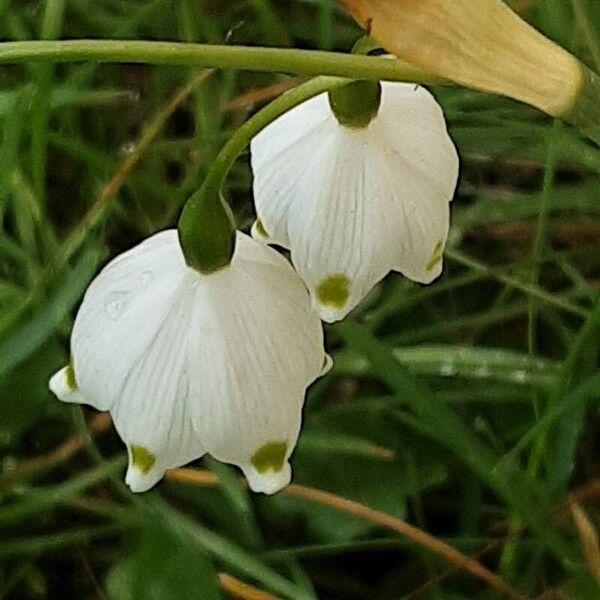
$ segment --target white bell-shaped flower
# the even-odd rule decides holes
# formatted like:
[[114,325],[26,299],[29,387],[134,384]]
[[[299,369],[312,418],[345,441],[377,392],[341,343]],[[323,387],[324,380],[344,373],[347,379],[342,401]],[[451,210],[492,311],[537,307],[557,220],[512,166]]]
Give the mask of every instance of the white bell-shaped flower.
[[382,83],[380,103],[364,123],[346,124],[333,112],[327,94],[322,94],[296,107],[273,122],[253,139],[251,149],[255,200],[258,219],[253,228],[253,237],[290,249],[293,264],[307,284],[316,310],[324,321],[338,321],[358,304],[368,291],[392,269],[418,282],[429,283],[441,274],[443,253],[449,230],[449,205],[457,183],[459,164],[456,150],[448,134],[441,108],[426,89],[411,84]]
[[207,276],[186,266],[175,229],[157,234],[112,261],[89,286],[76,318],[71,339],[72,363],[53,376],[49,386],[61,400],[86,404],[111,413],[117,431],[128,447],[129,463],[126,481],[133,491],[146,491],[161,479],[166,469],[177,467],[208,453],[218,459],[241,467],[253,491],[274,493],[290,482],[289,456],[298,440],[305,389],[328,367],[329,358],[324,352],[322,326],[311,308],[306,288],[289,263],[277,252],[238,232],[237,249],[230,265]]

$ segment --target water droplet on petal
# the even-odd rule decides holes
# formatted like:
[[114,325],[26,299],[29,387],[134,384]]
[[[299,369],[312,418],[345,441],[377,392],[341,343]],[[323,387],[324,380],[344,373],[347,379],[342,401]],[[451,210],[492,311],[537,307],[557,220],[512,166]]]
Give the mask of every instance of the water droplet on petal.
[[109,318],[116,321],[121,315],[126,307],[129,294],[128,292],[120,291],[116,291],[109,294],[105,301],[105,310]]
[[141,280],[142,286],[146,287],[147,286],[152,282],[153,278],[154,277],[153,272],[148,270],[149,271],[144,271],[141,276]]

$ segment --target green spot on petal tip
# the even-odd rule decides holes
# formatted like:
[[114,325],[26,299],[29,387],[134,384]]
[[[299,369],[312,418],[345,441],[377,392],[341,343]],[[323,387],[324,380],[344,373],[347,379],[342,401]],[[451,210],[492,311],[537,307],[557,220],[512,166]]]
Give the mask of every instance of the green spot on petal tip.
[[65,375],[66,379],[66,383],[70,391],[74,391],[78,389],[73,363],[71,362],[66,369]]
[[144,474],[147,474],[152,468],[156,462],[156,457],[143,446],[132,446],[131,448],[132,464]]
[[429,262],[426,266],[426,271],[432,271],[438,266],[442,259],[441,256],[434,256]]
[[432,271],[441,263],[443,255],[443,242],[439,241],[436,245],[432,253],[432,257],[425,267],[427,271]]
[[267,232],[261,220],[257,219],[255,223],[255,228],[257,233],[263,238],[267,238],[269,237]]
[[283,466],[287,449],[287,444],[284,442],[269,442],[255,452],[251,459],[251,463],[260,474],[264,474],[268,472],[280,472]]
[[344,274],[336,274],[325,279],[317,286],[316,291],[317,297],[320,303],[324,306],[340,309],[344,307],[349,297],[350,291],[350,281]]

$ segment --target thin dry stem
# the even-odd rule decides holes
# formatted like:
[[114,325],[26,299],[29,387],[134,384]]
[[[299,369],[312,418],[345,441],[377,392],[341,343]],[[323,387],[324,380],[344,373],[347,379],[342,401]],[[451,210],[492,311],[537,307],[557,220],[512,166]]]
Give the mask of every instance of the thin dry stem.
[[589,517],[579,504],[575,503],[570,503],[571,514],[577,530],[585,560],[589,570],[598,583],[600,583],[600,546],[597,532]]
[[220,573],[218,576],[221,588],[225,591],[232,597],[238,600],[281,600],[280,597],[271,594],[249,584],[241,581],[226,573]]
[[574,503],[581,504],[600,500],[600,480],[596,479],[577,489],[569,495],[568,503]]
[[[394,517],[361,504],[318,489],[293,484],[281,491],[286,495],[296,497],[330,507],[382,526],[404,536],[420,546],[444,558],[459,568],[468,572],[512,600],[528,600],[527,596],[523,594],[474,559],[470,558],[451,546],[422,530]],[[165,478],[170,481],[202,486],[215,486],[219,484],[219,480],[214,474],[187,468],[181,468],[168,471]]]
[[[511,586],[501,578],[479,563],[476,559],[466,556],[456,549],[422,530],[394,517],[361,504],[318,489],[293,484],[282,490],[284,494],[321,504],[382,526],[406,537],[418,545],[444,558],[458,568],[466,571],[483,581],[512,600],[530,600],[526,596]],[[26,475],[57,464],[66,460],[75,454],[86,442],[86,436],[76,435],[52,453],[39,457],[21,465],[16,473]],[[187,468],[169,470],[165,475],[165,480],[205,487],[217,487],[220,483],[219,478],[212,472]],[[105,412],[96,416],[91,425],[91,434],[107,430],[110,425],[110,418]]]
[[[453,566],[432,577],[422,585],[403,598],[403,600],[415,600],[424,594],[429,592],[438,587],[440,583],[445,581],[460,571],[459,567]],[[475,560],[479,560],[498,548],[506,540],[497,540],[490,543],[481,550],[470,557]]]
[[[27,476],[50,468],[66,461],[76,454],[87,442],[90,436],[81,434],[76,434],[70,438],[60,446],[54,450],[46,454],[30,459],[19,464],[18,468],[10,474],[13,477]],[[99,435],[109,430],[112,424],[111,416],[107,413],[99,413],[92,418],[89,424],[89,435]]]
[[288,78],[269,86],[251,89],[239,95],[226,103],[223,107],[223,112],[252,108],[257,104],[270,100],[276,97],[298,85],[302,81],[297,78]]

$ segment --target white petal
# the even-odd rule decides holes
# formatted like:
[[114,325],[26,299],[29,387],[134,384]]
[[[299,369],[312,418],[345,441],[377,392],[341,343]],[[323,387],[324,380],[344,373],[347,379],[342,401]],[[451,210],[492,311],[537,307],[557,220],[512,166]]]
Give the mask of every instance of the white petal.
[[257,493],[262,493],[271,495],[279,491],[288,485],[291,480],[291,465],[286,461],[278,472],[270,471],[265,473],[261,473],[251,464],[241,465],[241,467],[251,490]]
[[87,292],[76,319],[72,337],[72,353],[78,385],[84,398],[95,407],[110,411],[118,433],[128,446],[132,458],[132,448],[153,458],[142,466],[131,460],[126,480],[134,491],[143,491],[158,482],[166,469],[182,465],[204,454],[204,448],[194,433],[189,412],[189,372],[187,366],[187,343],[197,274],[186,266],[178,243],[177,232],[173,230],[157,234],[111,262],[93,282]]
[[324,93],[310,99],[284,114],[261,131],[251,142],[252,166],[254,170],[259,170],[265,166],[269,166],[275,156],[285,152],[290,148],[310,135],[326,121],[334,119],[330,109],[327,94]]
[[181,287],[183,279],[188,271],[179,248],[176,230],[168,230],[151,237],[139,245],[119,256],[107,265],[88,288],[76,318],[71,339],[71,354],[79,388],[88,402],[100,410],[108,410],[121,395],[122,387],[132,365],[141,357],[156,335]]
[[64,402],[82,404],[86,403],[77,386],[74,376],[72,365],[67,365],[54,374],[49,381],[49,388],[60,400]]
[[[128,446],[129,465],[125,477],[125,482],[130,488],[132,492],[137,493],[145,492],[150,489],[160,481],[163,477],[167,467],[153,455],[148,451],[149,460],[145,463],[135,458],[131,447]],[[136,453],[143,447],[135,448]]]
[[[190,394],[188,358],[190,340],[189,331],[195,294],[194,283],[196,275],[190,272],[189,285],[182,286],[181,295],[174,300],[173,305],[152,342],[140,358],[131,368],[123,385],[120,399],[115,402],[111,412],[117,430],[130,449],[130,465],[126,480],[134,491],[145,491],[163,476],[165,469],[181,466],[205,454],[204,446],[194,432],[190,406],[195,400]],[[132,449],[153,457],[152,466],[146,470],[137,466],[133,460]]]
[[388,191],[397,210],[389,212],[390,219],[394,219],[402,241],[399,255],[394,267],[408,277],[422,283],[429,283],[442,272],[442,253],[447,239],[449,226],[449,203],[452,199],[459,173],[459,159],[455,147],[447,133],[443,112],[431,94],[422,87],[406,84],[384,83],[380,113],[370,127],[373,136],[380,141],[380,166],[386,165]]
[[[427,90],[407,84],[383,84],[382,104],[378,115],[366,129],[351,129],[340,126],[326,104],[326,95],[321,96],[318,116],[312,108],[305,116],[315,121],[302,124],[302,107],[298,107],[264,130],[252,147],[258,156],[253,162],[257,212],[267,232],[290,249],[293,262],[309,288],[316,309],[323,320],[334,321],[343,318],[388,271],[397,270],[418,281],[429,282],[441,272],[441,254],[448,234],[449,206],[458,175],[458,160],[455,149],[447,133],[441,110]],[[286,147],[281,140],[287,131],[290,142]],[[301,130],[303,135],[291,131],[291,124]]]
[[251,162],[254,175],[254,192],[257,215],[267,233],[269,242],[288,248],[287,212],[292,203],[303,200],[298,194],[307,164],[318,163],[317,155],[321,154],[323,142],[339,127],[329,107],[327,94],[321,94],[286,113],[268,126],[251,141]]
[[273,250],[239,233],[236,253],[230,267],[199,282],[197,288],[195,317],[190,329],[198,342],[189,349],[191,396],[199,400],[192,406],[195,430],[204,443],[207,451],[220,460],[240,466],[246,474],[252,489],[272,494],[289,482],[290,473],[287,461],[294,448],[300,428],[301,413],[306,387],[319,376],[325,359],[322,329],[317,316],[311,310],[307,291],[302,282],[285,259]]
[[[80,395],[95,406],[109,408],[119,436],[126,442],[130,460],[125,482],[135,491],[145,491],[161,479],[166,469],[180,466],[210,451],[215,457],[242,467],[253,489],[272,494],[290,481],[289,459],[298,435],[305,390],[320,374],[326,361],[321,324],[311,309],[306,288],[287,260],[272,249],[240,233],[232,265],[212,275],[202,275],[185,265],[176,232],[163,232],[111,262],[88,289],[76,320],[72,340],[72,354]],[[64,398],[74,389],[73,374],[66,369],[53,378],[52,388]]]
[[381,185],[379,174],[370,170],[372,154],[377,151],[367,130],[355,130],[339,127],[324,146],[318,164],[313,164],[303,182],[304,200],[293,203],[288,213],[288,230],[293,263],[309,287],[315,308],[323,320],[330,322],[343,318],[390,269],[393,255],[396,248],[395,240],[386,235],[386,211],[379,200]]

